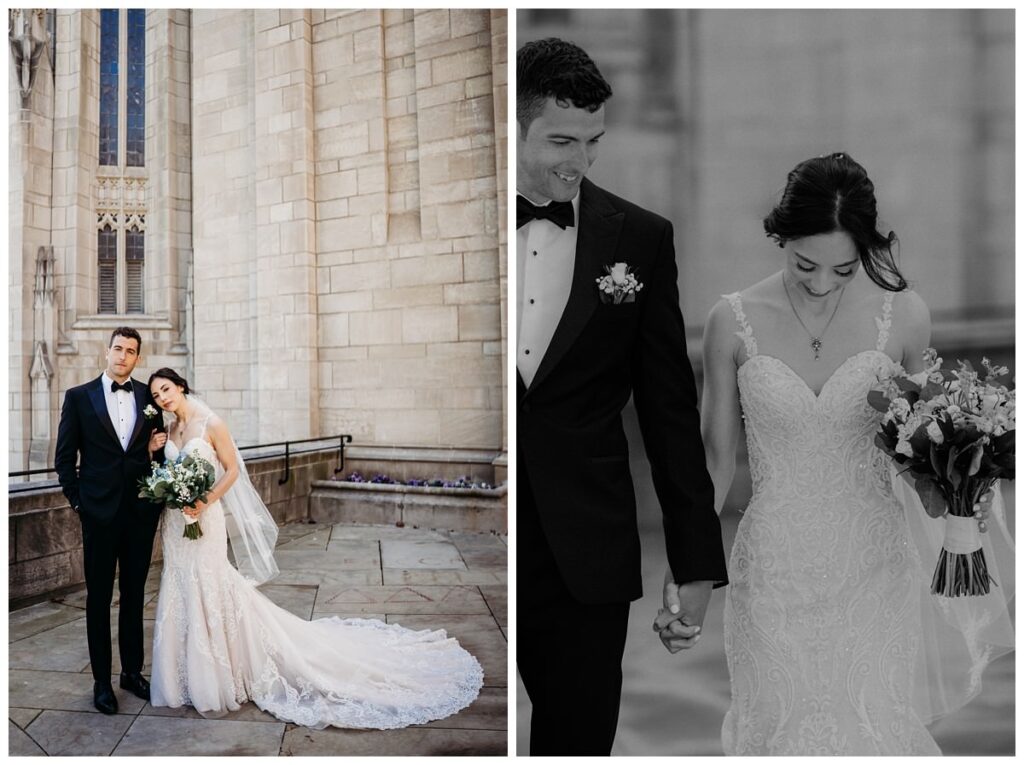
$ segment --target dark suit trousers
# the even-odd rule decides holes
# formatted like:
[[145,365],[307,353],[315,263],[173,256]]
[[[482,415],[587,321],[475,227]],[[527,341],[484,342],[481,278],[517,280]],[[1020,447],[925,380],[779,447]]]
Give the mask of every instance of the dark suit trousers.
[[155,532],[159,516],[151,512],[142,512],[135,507],[129,492],[110,524],[100,524],[85,515],[80,515],[83,532],[84,564],[87,593],[86,609],[88,646],[93,677],[96,681],[110,682],[112,667],[110,616],[116,565],[120,567],[118,580],[120,599],[118,625],[118,638],[122,672],[141,672],[145,656],[143,630],[144,591],[150,563]]
[[579,603],[567,590],[541,527],[524,459],[519,459],[517,514],[517,665],[532,704],[530,755],[609,755],[617,726],[622,680],[621,664],[627,629],[629,603],[589,604]]

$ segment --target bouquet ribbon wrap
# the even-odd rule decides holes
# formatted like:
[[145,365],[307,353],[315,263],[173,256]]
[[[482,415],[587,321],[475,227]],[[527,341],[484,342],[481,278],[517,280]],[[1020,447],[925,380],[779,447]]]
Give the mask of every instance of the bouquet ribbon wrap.
[[970,517],[962,517],[948,514],[945,518],[945,534],[943,548],[946,552],[962,555],[968,555],[982,549],[982,544],[977,519]]

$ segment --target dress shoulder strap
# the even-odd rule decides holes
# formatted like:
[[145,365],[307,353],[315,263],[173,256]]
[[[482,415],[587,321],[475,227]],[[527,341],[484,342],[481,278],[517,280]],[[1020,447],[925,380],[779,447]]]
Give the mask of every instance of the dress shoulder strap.
[[748,358],[758,355],[756,340],[744,312],[739,292],[736,292],[721,296],[727,300],[732,308],[738,324],[740,325],[741,329],[735,333],[743,342]]
[[883,307],[881,316],[875,317],[875,322],[879,332],[876,344],[876,350],[880,351],[884,351],[889,339],[892,321],[892,306],[894,297],[896,293],[886,290],[883,301]]

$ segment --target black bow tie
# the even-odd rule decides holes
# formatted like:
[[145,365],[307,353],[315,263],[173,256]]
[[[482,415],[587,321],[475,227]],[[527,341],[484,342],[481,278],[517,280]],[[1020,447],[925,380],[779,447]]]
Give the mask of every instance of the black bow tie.
[[111,391],[116,392],[119,390],[123,390],[130,393],[133,389],[131,380],[127,380],[125,383],[121,384],[115,381],[112,381],[111,386]]
[[569,226],[575,226],[575,214],[571,201],[561,202],[553,202],[544,206],[537,206],[521,195],[517,195],[517,229],[536,219],[546,219],[563,229]]

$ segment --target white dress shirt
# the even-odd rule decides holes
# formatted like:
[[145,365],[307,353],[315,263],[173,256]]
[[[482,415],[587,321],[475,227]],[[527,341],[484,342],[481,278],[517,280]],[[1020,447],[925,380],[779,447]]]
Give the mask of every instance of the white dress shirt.
[[578,232],[580,197],[578,192],[572,201],[576,225],[562,229],[548,219],[534,219],[517,230],[517,368],[525,384],[530,385],[546,352],[567,304],[572,285]]
[[114,428],[120,440],[123,450],[127,450],[137,417],[135,398],[134,394],[120,389],[114,393],[110,388],[114,381],[104,372],[102,376],[102,382],[107,410]]

